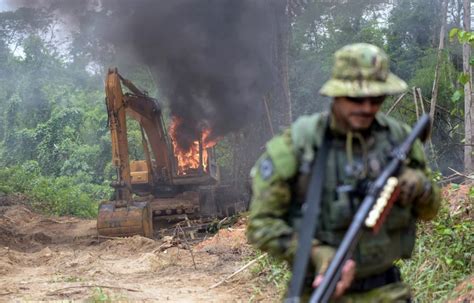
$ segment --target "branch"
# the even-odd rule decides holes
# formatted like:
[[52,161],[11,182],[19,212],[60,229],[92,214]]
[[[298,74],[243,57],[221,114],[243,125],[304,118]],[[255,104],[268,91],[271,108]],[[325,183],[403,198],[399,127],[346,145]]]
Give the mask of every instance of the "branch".
[[233,277],[247,268],[259,260],[268,255],[267,254],[267,253],[262,254],[262,255],[246,264],[246,265],[242,267],[238,270],[225,278],[224,279],[208,288],[208,290],[215,288],[224,283],[229,279]]
[[178,230],[181,231],[182,234],[186,245],[188,249],[190,252],[192,258],[194,269],[197,270],[197,268],[194,257],[193,251],[187,240],[186,234],[185,233],[180,224],[179,222],[177,225]]
[[113,289],[126,290],[132,292],[141,292],[140,290],[128,288],[121,287],[117,287],[104,285],[79,285],[77,286],[71,286],[54,290],[47,293],[48,296],[54,295],[58,292],[65,290],[79,288],[94,288],[92,287],[103,288]]
[[[451,117],[456,119],[460,121],[460,122],[464,122],[464,118],[457,116],[451,115],[450,111],[446,108],[438,104],[435,104],[436,109],[442,111]],[[408,91],[401,96],[401,100],[400,98],[395,101],[395,102],[386,114],[387,115],[389,115],[402,100],[406,93],[407,94],[411,95],[414,94],[410,91]],[[418,92],[419,97],[420,95],[422,96],[422,100],[427,104],[431,105],[431,101],[426,98],[419,93]],[[415,113],[414,109],[413,112]]]
[[119,237],[107,236],[99,235],[97,236],[99,240],[100,238],[107,239],[111,239],[118,240],[122,240],[125,238],[121,237]]
[[423,114],[426,113],[425,108],[423,102],[423,98],[421,90],[422,89],[418,87],[417,89],[416,87],[416,91],[418,95],[419,101],[420,99],[420,103],[421,109]]
[[449,169],[455,173],[455,175],[463,177],[467,179],[474,180],[474,176],[467,175],[459,172],[450,167],[447,168]]
[[411,88],[413,89],[413,99],[415,106],[416,112],[416,116],[417,120],[419,119],[420,115],[418,105],[416,89],[415,87]]
[[263,102],[265,107],[266,113],[266,115],[270,129],[272,137],[275,136],[274,130],[273,128],[271,116],[266,96],[263,97]]
[[404,93],[398,97],[398,98],[386,113],[387,116],[393,111],[398,104],[399,103],[401,102],[403,98],[407,93],[406,92]]

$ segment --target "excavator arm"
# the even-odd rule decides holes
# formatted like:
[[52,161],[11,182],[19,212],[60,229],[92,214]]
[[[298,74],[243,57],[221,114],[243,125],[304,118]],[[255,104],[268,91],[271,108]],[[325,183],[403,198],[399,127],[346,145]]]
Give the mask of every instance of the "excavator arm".
[[[123,93],[121,85],[121,78],[116,69],[110,69],[106,79],[106,104],[110,131],[111,135],[112,155],[112,162],[117,171],[117,180],[111,183],[115,190],[115,199],[111,201],[102,202],[99,207],[99,212],[97,222],[97,227],[99,236],[109,237],[140,235],[151,238],[153,235],[152,220],[152,212],[148,202],[139,202],[133,200],[132,180],[131,173],[128,149],[127,126],[126,113],[130,103]],[[142,117],[146,117],[147,108],[143,108]],[[135,104],[135,110],[140,109]]]
[[164,124],[162,119],[161,110],[158,105],[154,100],[148,98],[144,98],[139,95],[129,95],[125,97],[127,106],[126,108],[127,114],[138,122],[146,135],[146,141],[150,147],[154,158],[154,172],[160,182],[170,182],[172,177],[172,163],[173,159],[170,153],[170,147],[169,140],[165,131]]
[[116,199],[128,201],[132,198],[131,187],[130,167],[129,158],[127,132],[126,109],[124,96],[122,91],[118,74],[116,70],[109,70],[109,73],[106,79],[106,103],[108,118],[108,124],[111,135],[112,157],[112,163],[117,171],[117,179],[112,185],[116,190]]

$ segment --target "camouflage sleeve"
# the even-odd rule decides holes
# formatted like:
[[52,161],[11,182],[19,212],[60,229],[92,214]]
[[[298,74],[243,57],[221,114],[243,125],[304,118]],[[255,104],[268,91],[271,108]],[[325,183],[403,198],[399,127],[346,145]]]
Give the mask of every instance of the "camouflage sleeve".
[[250,243],[261,250],[266,251],[278,258],[287,260],[291,259],[296,248],[296,241],[294,236],[293,229],[288,223],[286,219],[289,211],[291,198],[291,191],[290,182],[298,170],[297,156],[293,148],[290,132],[286,131],[281,135],[276,137],[267,143],[266,147],[266,151],[260,158],[252,169],[252,185],[253,193],[250,208],[249,222],[247,230],[247,235]]
[[416,169],[420,169],[426,177],[426,181],[424,187],[424,191],[413,206],[413,213],[418,219],[425,220],[432,220],[436,215],[440,206],[441,199],[440,188],[432,178],[431,169],[428,167],[425,154],[421,142],[417,139],[409,155],[409,161],[408,166]]

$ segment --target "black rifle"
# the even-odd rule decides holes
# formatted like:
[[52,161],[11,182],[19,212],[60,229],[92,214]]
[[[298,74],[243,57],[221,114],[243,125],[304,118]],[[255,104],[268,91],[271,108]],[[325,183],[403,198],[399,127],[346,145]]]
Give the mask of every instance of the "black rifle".
[[310,303],[324,303],[328,302],[332,295],[341,276],[343,267],[345,263],[351,256],[362,234],[365,223],[380,194],[390,177],[398,175],[400,169],[415,141],[419,138],[423,141],[428,137],[430,129],[430,119],[428,115],[423,115],[415,125],[412,131],[402,144],[396,148],[393,152],[391,160],[376,180],[371,185],[366,196],[365,196],[352,221],[327,270],[323,276],[323,280],[313,293],[310,299]]
[[[321,209],[320,207],[321,203],[327,159],[331,143],[328,128],[330,126],[326,125],[322,143],[318,151],[317,157],[311,169],[311,177],[307,194],[302,209],[304,214],[300,228],[298,232],[298,248],[295,254],[292,269],[293,274],[290,282],[287,297],[284,303],[298,303],[300,300],[300,294],[302,290],[307,268],[309,262],[312,246],[312,242],[316,229],[317,223],[315,219],[319,217]],[[329,117],[327,123],[329,123]]]

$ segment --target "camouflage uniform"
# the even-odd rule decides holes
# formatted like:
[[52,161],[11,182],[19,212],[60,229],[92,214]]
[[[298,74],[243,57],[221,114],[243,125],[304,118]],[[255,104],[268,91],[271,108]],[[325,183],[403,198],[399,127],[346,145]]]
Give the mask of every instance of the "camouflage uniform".
[[[322,140],[325,129],[329,127],[331,146],[328,155],[321,205],[322,214],[318,221],[317,234],[313,242],[313,247],[334,249],[339,245],[363,196],[355,191],[343,189],[358,188],[367,181],[374,180],[389,161],[390,151],[398,144],[402,142],[410,131],[410,127],[378,112],[369,129],[361,133],[341,130],[331,113],[321,113],[301,117],[286,131],[270,140],[266,146],[266,151],[260,158],[252,170],[253,184],[253,195],[247,234],[250,242],[259,248],[279,258],[292,262],[297,246],[296,234],[302,219],[301,206],[304,201],[310,175],[309,169]],[[415,239],[415,223],[417,219],[429,220],[436,215],[440,200],[438,187],[429,178],[429,171],[421,143],[417,141],[411,151],[406,165],[427,180],[416,201],[408,204],[401,201],[395,205],[379,233],[375,235],[365,230],[353,256],[357,264],[355,282],[366,281],[392,269],[394,260],[411,257]],[[406,83],[389,72],[387,56],[378,48],[368,44],[352,44],[336,52],[332,78],[319,91],[326,96],[344,96],[357,97],[395,94],[406,90]],[[368,291],[350,290],[337,302],[405,302],[410,296],[409,287],[399,281],[377,287]],[[311,283],[319,266],[317,258],[313,258],[305,289],[306,295],[311,292]]]

